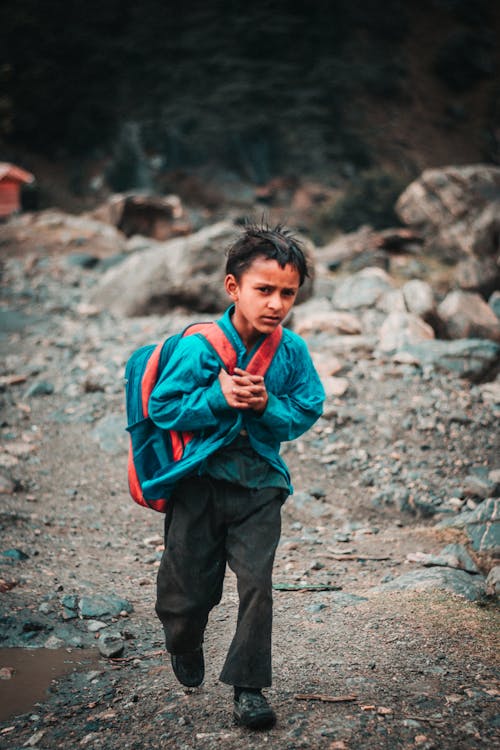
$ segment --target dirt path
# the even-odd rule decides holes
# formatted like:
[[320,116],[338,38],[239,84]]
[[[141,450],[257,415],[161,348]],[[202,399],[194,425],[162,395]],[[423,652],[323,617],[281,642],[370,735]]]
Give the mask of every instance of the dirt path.
[[[491,603],[476,604],[438,588],[390,590],[384,585],[422,566],[407,557],[413,553],[438,554],[446,544],[466,541],[459,531],[437,528],[437,521],[454,510],[448,502],[471,469],[499,468],[494,415],[470,384],[436,376],[431,380],[362,354],[345,369],[351,385],[344,397],[329,400],[325,416],[305,438],[285,450],[297,493],[284,506],[282,538],[276,561],[274,685],[268,692],[279,718],[272,732],[251,734],[232,725],[230,690],[217,681],[236,618],[237,600],[233,577],[228,574],[223,601],[212,613],[206,637],[207,676],[203,688],[188,692],[176,683],[164,654],[161,630],[153,612],[155,574],[161,552],[162,516],[135,506],[126,494],[126,439],[118,425],[124,420],[121,374],[125,358],[135,346],[159,338],[179,325],[179,316],[122,322],[83,308],[86,276],[66,271],[64,288],[56,274],[44,271],[22,287],[23,267],[7,266],[9,329],[1,341],[5,362],[3,386],[1,527],[2,690],[18,690],[8,648],[53,646],[54,660],[62,653],[78,662],[84,649],[92,648],[93,661],[54,681],[41,701],[5,717],[0,726],[0,747],[10,750],[24,746],[44,748],[252,748],[358,750],[382,748],[492,748],[498,740],[498,620]],[[82,616],[81,603],[115,597],[131,604],[134,611],[108,616]],[[106,632],[115,632],[123,642],[124,652],[115,660],[101,656],[96,647]],[[93,623],[102,619],[107,626],[92,632]],[[67,283],[73,273],[79,282],[73,288]]]

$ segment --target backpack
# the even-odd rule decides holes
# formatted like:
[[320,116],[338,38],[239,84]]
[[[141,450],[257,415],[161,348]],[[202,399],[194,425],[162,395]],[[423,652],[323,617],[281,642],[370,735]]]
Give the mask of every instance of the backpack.
[[[125,392],[127,427],[130,437],[128,461],[128,483],[131,496],[139,505],[163,512],[167,510],[168,498],[146,498],[143,487],[144,483],[173,463],[181,460],[186,446],[195,433],[160,429],[150,418],[148,412],[149,397],[165,366],[181,338],[190,335],[199,334],[217,354],[223,367],[232,375],[237,363],[237,354],[232,344],[217,322],[191,324],[182,332],[174,335],[157,345],[146,345],[135,351],[126,363],[125,372]],[[278,326],[261,344],[246,367],[247,372],[264,376],[282,339],[282,327]]]

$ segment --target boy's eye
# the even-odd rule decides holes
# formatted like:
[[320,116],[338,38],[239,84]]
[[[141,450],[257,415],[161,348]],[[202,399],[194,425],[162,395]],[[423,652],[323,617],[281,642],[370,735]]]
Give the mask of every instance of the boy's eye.
[[296,291],[292,289],[285,289],[287,290],[283,290],[283,296],[288,297],[294,297],[296,293]]
[[259,286],[259,291],[260,291],[267,294],[272,292],[272,288],[268,286],[261,286],[260,288]]

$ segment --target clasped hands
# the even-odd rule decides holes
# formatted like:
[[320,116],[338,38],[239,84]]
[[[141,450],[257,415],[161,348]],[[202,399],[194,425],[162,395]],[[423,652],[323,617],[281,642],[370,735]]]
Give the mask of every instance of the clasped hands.
[[263,376],[257,375],[253,375],[243,369],[235,368],[233,375],[229,375],[224,369],[221,369],[218,377],[223,394],[229,406],[238,409],[251,409],[257,413],[262,414],[267,406],[268,396]]

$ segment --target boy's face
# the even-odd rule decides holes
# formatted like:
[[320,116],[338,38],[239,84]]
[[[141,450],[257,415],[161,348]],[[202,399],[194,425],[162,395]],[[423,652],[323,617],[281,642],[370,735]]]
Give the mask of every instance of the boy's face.
[[263,334],[270,334],[286,316],[294,303],[299,287],[300,278],[298,270],[288,263],[283,269],[275,260],[257,256],[247,270],[242,273],[239,281],[231,274],[225,277],[225,289],[235,304],[235,311],[233,317],[233,324],[246,345],[252,345]]

